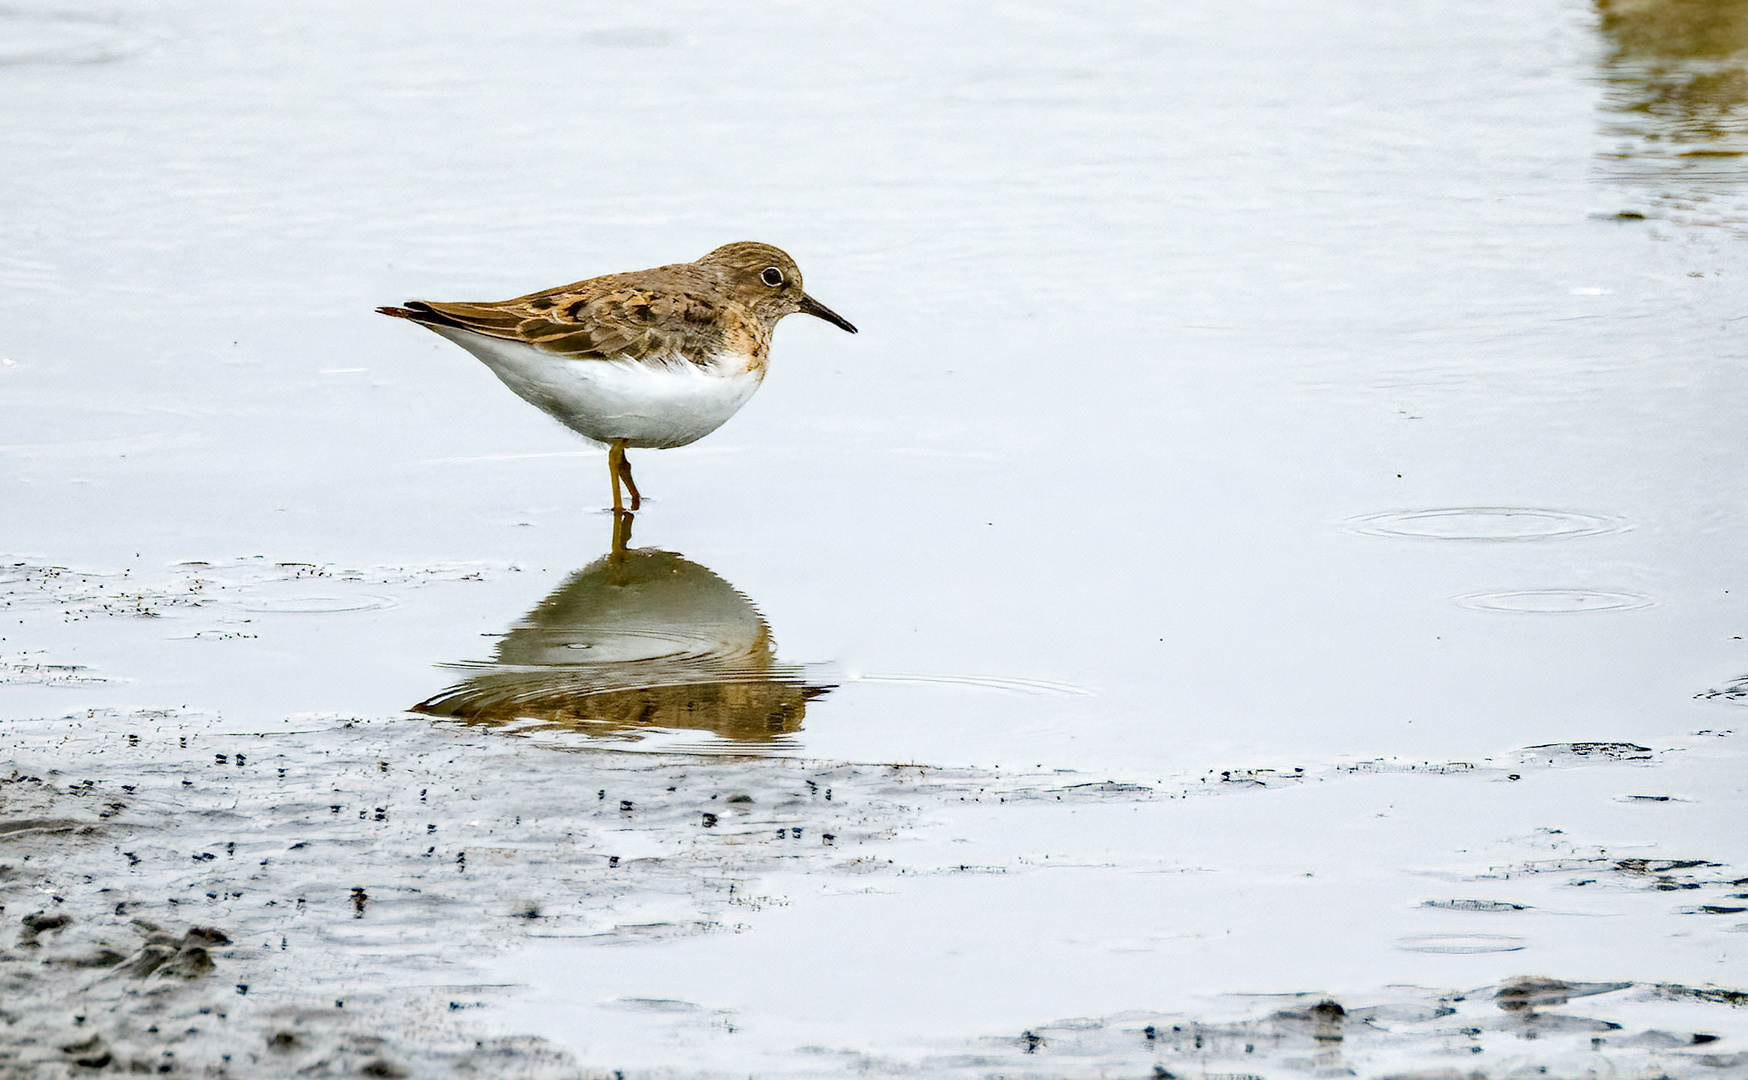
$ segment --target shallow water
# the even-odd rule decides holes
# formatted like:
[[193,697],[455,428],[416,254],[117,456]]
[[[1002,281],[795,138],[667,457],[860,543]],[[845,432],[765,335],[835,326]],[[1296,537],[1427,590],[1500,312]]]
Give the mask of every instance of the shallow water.
[[[1678,1075],[1743,1071],[1742,961],[1744,582],[1744,239],[1748,237],[1748,23],[1735,5],[1689,0],[1345,6],[1275,0],[1240,10],[1087,5],[576,9],[466,5],[11,7],[0,13],[0,555],[0,809],[10,821],[76,822],[0,834],[3,918],[73,910],[69,926],[6,932],[8,1068],[52,1074],[80,1056],[161,1056],[131,995],[42,956],[157,949],[127,919],[225,929],[212,978],[141,984],[193,1016],[219,988],[250,1033],[184,1039],[176,1064],[270,1074],[290,1060],[466,1072],[480,1031],[506,1041],[495,1070],[1074,1074],[1589,1070]],[[685,258],[743,237],[781,244],[858,336],[803,318],[784,323],[764,388],[723,430],[684,450],[632,453],[647,504],[633,523],[611,517],[603,458],[516,399],[459,348],[370,310],[408,297],[481,298]],[[1565,1030],[1513,1027],[1526,977],[1616,988],[1527,1009]],[[109,1001],[108,1050],[67,1051],[84,1001]],[[1159,1036],[1188,1023],[1221,1027],[1220,1051]],[[1457,1000],[1497,1002],[1473,1051]],[[1335,1040],[1326,995],[1370,1026]],[[226,843],[260,857],[219,889]],[[343,1022],[319,1010],[338,984],[356,1003]]]

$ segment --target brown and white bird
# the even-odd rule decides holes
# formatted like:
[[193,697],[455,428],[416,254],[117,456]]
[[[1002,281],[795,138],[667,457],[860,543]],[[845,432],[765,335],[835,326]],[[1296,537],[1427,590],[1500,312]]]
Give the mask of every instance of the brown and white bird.
[[379,313],[412,320],[457,343],[485,363],[512,391],[581,435],[608,448],[615,511],[623,510],[622,483],[634,511],[642,502],[625,455],[626,448],[668,448],[686,445],[714,431],[744,405],[765,377],[774,327],[784,316],[798,312],[814,315],[855,334],[856,327],[804,293],[797,264],[782,250],[759,242],[725,244],[694,262],[602,276],[498,302],[407,302],[405,307],[379,307]]

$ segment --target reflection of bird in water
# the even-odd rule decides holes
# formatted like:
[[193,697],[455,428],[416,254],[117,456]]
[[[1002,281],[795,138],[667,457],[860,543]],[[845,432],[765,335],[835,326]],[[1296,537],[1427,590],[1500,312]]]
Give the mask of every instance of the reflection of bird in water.
[[515,723],[570,729],[596,736],[637,739],[650,728],[707,731],[734,742],[768,744],[801,728],[807,702],[831,689],[806,683],[798,668],[779,664],[768,627],[749,599],[711,571],[674,553],[654,549],[628,550],[632,514],[617,514],[612,552],[572,575],[499,642],[493,663],[474,666],[474,675],[415,707],[417,712],[491,725]]
[[1615,134],[1645,140],[1644,151],[1688,157],[1737,157],[1747,149],[1739,140],[1748,136],[1748,5],[1739,0],[1595,0],[1602,31],[1613,46],[1603,65],[1610,88],[1610,108],[1623,116]]

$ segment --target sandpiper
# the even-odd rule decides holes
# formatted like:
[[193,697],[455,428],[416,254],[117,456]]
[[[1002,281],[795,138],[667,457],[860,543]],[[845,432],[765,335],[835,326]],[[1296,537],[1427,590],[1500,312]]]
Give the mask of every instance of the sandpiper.
[[739,242],[722,246],[696,261],[598,277],[498,302],[406,302],[406,307],[379,307],[382,314],[412,320],[457,343],[486,364],[511,390],[589,440],[607,446],[615,512],[623,511],[622,483],[635,511],[642,503],[625,454],[627,448],[672,448],[695,442],[724,423],[750,398],[765,376],[774,325],[786,315],[802,311],[855,333],[857,328],[803,292],[801,274],[790,256],[767,243]]

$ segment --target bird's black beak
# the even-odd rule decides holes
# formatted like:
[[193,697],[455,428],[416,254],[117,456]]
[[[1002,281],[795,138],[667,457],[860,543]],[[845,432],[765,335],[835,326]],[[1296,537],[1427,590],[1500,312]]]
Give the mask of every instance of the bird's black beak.
[[855,326],[822,304],[803,293],[799,301],[798,310],[803,313],[809,314],[831,323],[852,334],[858,332]]

